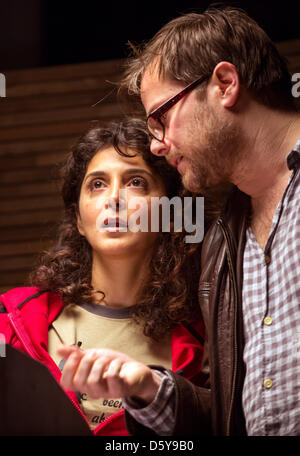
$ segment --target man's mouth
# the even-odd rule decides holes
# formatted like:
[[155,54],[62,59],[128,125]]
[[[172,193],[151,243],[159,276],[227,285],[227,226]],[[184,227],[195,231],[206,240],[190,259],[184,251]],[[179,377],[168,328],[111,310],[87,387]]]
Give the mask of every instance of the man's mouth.
[[183,158],[183,156],[181,156],[177,158],[176,161],[176,167],[178,170],[178,167]]
[[178,168],[178,167],[180,163],[183,158],[183,156],[178,156],[176,157],[175,157],[169,160],[170,165],[172,165],[174,167]]

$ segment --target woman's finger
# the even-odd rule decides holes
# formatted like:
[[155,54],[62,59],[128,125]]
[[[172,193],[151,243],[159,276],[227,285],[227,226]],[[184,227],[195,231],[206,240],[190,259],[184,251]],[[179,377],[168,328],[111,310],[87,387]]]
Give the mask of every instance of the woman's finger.
[[79,350],[79,347],[76,345],[60,345],[57,350],[57,354],[66,359],[70,354],[74,352]]
[[97,355],[95,350],[91,350],[86,352],[85,352],[80,361],[74,374],[73,380],[73,384],[76,390],[80,391],[81,392],[86,392],[86,386],[88,377],[92,368]]
[[116,398],[120,397],[125,395],[124,381],[120,378],[120,374],[124,361],[118,358],[110,362],[108,369],[104,372],[103,377],[107,382],[107,388],[109,397]]
[[117,358],[113,360],[112,360],[108,366],[107,370],[106,371],[103,375],[103,378],[107,378],[107,379],[116,377],[117,375],[118,377],[122,366],[124,362],[118,358]]
[[105,397],[107,390],[106,381],[103,377],[103,373],[104,373],[107,366],[108,360],[107,358],[99,357],[94,361],[86,382],[86,387],[87,385],[86,391],[90,397],[94,398]]
[[75,390],[73,383],[73,378],[75,373],[77,369],[77,367],[83,355],[79,350],[75,351],[69,355],[63,368],[60,384],[66,389],[73,390]]

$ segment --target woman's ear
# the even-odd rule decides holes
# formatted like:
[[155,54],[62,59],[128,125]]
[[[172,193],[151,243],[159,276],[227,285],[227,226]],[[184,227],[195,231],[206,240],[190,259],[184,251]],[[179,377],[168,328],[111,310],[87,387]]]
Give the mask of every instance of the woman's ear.
[[229,62],[223,61],[216,65],[212,75],[211,81],[214,91],[223,107],[227,108],[231,108],[235,106],[238,100],[240,93],[240,80],[238,72],[235,66]]
[[86,236],[85,235],[82,222],[80,214],[78,210],[76,210],[77,224],[77,228],[79,232],[82,236]]

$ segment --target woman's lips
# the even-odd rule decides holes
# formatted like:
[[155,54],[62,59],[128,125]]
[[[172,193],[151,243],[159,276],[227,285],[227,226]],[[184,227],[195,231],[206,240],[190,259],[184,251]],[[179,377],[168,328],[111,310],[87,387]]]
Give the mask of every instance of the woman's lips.
[[102,225],[102,229],[103,229],[106,231],[112,232],[117,231],[127,231],[127,222],[126,222],[123,220],[118,218],[114,218],[110,217],[112,218],[106,218],[103,223]]

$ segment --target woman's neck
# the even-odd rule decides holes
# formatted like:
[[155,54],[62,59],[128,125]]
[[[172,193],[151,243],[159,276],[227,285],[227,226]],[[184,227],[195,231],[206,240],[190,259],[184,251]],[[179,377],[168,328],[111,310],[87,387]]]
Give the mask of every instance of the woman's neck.
[[92,269],[92,285],[95,290],[104,292],[105,296],[104,299],[99,298],[99,304],[114,307],[127,307],[135,305],[139,294],[148,274],[151,255],[147,258],[143,257],[140,255],[131,255],[130,257],[118,258],[111,257],[107,258],[101,258],[94,254]]

